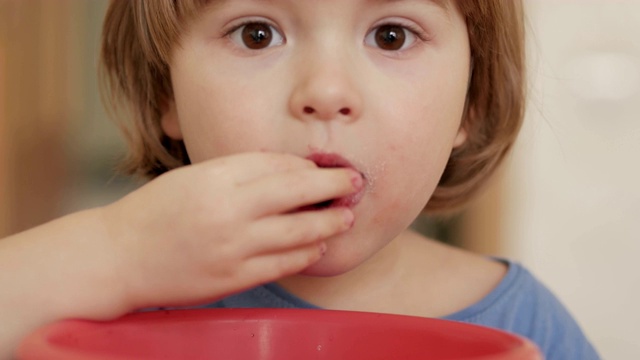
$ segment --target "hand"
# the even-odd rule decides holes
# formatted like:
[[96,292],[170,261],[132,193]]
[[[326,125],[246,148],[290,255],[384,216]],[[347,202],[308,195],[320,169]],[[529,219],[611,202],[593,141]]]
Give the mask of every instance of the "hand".
[[315,211],[301,211],[300,207],[345,196],[359,189],[362,181],[359,173],[349,169],[320,169],[313,162],[291,155],[264,153],[247,153],[217,159],[168,172],[117,202],[102,209],[106,228],[125,293],[124,302],[132,308],[168,305],[186,305],[215,300],[227,295],[298,272],[320,259],[326,249],[325,240],[350,228],[353,223],[353,214],[349,208],[333,208]]

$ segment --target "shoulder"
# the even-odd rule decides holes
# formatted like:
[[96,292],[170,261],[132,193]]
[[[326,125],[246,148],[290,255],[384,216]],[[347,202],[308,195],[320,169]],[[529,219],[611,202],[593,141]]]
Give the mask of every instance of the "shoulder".
[[546,359],[599,359],[598,355],[583,333],[574,319],[554,294],[533,276],[529,271],[518,263],[501,260],[508,264],[509,270],[497,287],[481,301],[466,309],[446,317],[446,319],[461,321],[497,328],[515,333],[528,338],[535,342],[545,355]]

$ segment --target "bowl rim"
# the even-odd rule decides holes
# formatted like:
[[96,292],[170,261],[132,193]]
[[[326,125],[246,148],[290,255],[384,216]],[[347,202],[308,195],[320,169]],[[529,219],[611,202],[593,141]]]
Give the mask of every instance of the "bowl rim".
[[499,354],[472,358],[476,360],[489,359],[494,360],[522,358],[533,359],[542,359],[539,349],[532,341],[520,335],[482,325],[437,318],[431,318],[408,315],[344,310],[283,308],[207,308],[203,309],[172,309],[131,313],[110,321],[99,321],[75,319],[64,320],[43,326],[30,334],[21,341],[17,353],[19,359],[35,359],[44,358],[74,360],[85,360],[89,356],[97,360],[121,360],[125,357],[118,355],[88,353],[80,349],[75,349],[66,344],[57,344],[52,340],[66,333],[99,329],[103,331],[109,327],[131,324],[138,325],[173,322],[178,321],[183,322],[209,320],[215,317],[216,320],[249,321],[300,321],[300,319],[314,320],[314,324],[323,323],[344,323],[345,315],[353,320],[374,322],[384,320],[387,324],[407,326],[445,326],[447,331],[453,330],[458,332],[469,333],[481,331],[483,335],[512,343],[511,349]]

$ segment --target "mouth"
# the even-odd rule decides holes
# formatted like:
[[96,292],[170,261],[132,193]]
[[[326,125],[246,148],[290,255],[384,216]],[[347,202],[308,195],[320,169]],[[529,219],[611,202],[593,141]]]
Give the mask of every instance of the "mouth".
[[[347,160],[338,154],[332,153],[315,153],[308,156],[307,159],[313,161],[319,168],[350,168],[360,173],[362,177],[366,180],[365,175],[354,166]],[[301,210],[321,210],[336,207],[345,207],[354,208],[360,201],[364,194],[364,188],[359,190],[359,191],[344,197],[326,200],[318,203],[302,207]]]

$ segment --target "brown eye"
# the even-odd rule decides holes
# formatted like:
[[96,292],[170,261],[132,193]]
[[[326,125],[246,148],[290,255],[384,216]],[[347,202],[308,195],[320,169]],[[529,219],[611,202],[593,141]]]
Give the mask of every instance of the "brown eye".
[[285,40],[281,33],[276,30],[275,27],[265,22],[259,20],[255,21],[247,22],[234,28],[226,34],[231,41],[243,48],[253,50],[262,50],[267,48],[284,44]]
[[375,41],[378,47],[384,50],[398,50],[402,48],[405,43],[406,39],[406,31],[403,27],[395,25],[383,25],[378,28],[375,32]]
[[251,23],[243,26],[242,31],[242,41],[245,46],[250,49],[262,49],[267,47],[270,45],[273,36],[271,28],[267,25],[262,23]]
[[377,26],[371,29],[365,37],[364,42],[366,46],[382,50],[385,52],[392,52],[399,53],[412,47],[421,41],[426,42],[424,33],[418,26],[404,25],[396,23],[388,23]]

